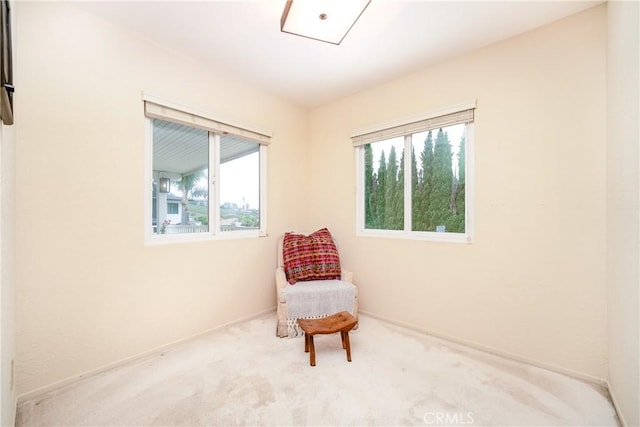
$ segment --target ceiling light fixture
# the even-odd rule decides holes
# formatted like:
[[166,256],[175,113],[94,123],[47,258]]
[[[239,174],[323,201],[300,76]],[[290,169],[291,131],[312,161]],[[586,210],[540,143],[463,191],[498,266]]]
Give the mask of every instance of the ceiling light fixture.
[[317,40],[339,45],[372,0],[287,0],[281,19],[281,31]]

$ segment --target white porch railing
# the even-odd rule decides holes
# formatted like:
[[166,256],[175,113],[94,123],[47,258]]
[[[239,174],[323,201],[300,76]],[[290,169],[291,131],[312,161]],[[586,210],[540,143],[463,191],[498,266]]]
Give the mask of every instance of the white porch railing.
[[172,234],[191,233],[195,233],[204,232],[208,231],[208,225],[182,224],[178,224],[174,225],[166,225],[165,234]]

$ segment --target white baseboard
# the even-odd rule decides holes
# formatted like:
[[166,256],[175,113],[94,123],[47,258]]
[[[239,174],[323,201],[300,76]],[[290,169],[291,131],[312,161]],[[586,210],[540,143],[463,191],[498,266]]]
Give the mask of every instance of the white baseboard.
[[15,426],[15,425],[17,418],[17,413],[18,401],[18,397],[14,398],[14,401],[12,409],[11,420],[12,420],[10,426]]
[[123,365],[129,362],[161,353],[175,346],[190,340],[210,333],[217,330],[236,324],[259,317],[267,313],[275,311],[275,306],[257,313],[228,322],[198,333],[149,350],[85,372],[30,391],[22,394],[17,397],[17,405],[25,401],[39,396],[50,391],[60,388],[84,378],[96,375]]
[[608,390],[611,400],[616,411],[617,416],[620,422],[622,427],[626,427],[629,425],[628,424],[625,419],[623,413],[620,408],[613,388],[607,379],[606,384],[606,386]]
[[604,387],[608,386],[607,380],[602,378],[541,362],[537,360],[513,353],[467,340],[457,337],[439,333],[394,319],[382,316],[363,310],[359,310],[359,312],[389,323],[454,343],[499,356],[565,375]]

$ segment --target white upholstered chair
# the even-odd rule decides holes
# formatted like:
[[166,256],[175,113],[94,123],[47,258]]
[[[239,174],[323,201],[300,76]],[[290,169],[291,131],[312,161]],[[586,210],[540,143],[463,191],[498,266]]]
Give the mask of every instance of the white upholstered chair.
[[275,273],[276,281],[277,315],[278,320],[276,333],[278,337],[297,336],[303,334],[297,323],[297,318],[319,318],[328,316],[340,311],[348,311],[357,319],[358,315],[357,288],[353,283],[353,273],[345,269],[341,269],[341,276],[339,280],[315,280],[299,282],[293,285],[288,283],[284,267],[283,248],[284,235],[278,239],[278,265]]

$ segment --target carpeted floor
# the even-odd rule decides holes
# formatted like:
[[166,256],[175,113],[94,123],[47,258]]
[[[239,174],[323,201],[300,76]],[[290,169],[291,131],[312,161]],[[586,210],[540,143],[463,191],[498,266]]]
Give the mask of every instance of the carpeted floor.
[[132,362],[21,403],[18,409],[17,426],[188,426],[277,425],[362,425],[382,426],[401,425],[531,426],[536,425],[617,426],[617,418],[607,393],[603,388],[551,372],[456,345],[411,331],[362,315],[359,330],[351,332],[352,362],[348,363],[338,335],[316,336],[317,367],[310,367],[303,339],[280,339],[275,337],[276,314],[267,315],[219,330],[177,346],[161,354]]

